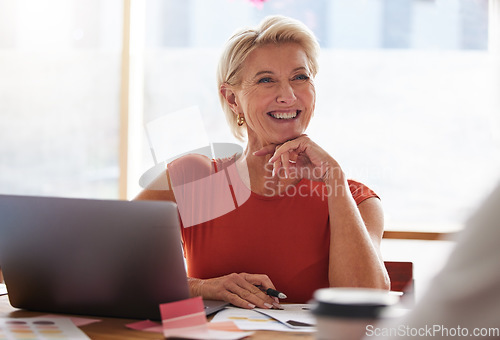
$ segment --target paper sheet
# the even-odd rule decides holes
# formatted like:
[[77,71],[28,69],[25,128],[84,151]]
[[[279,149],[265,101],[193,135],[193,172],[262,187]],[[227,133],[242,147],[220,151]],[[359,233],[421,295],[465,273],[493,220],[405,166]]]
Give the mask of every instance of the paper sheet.
[[[260,312],[260,309],[246,309],[231,307],[226,307],[226,309],[218,312],[213,318],[211,322],[233,321],[241,330],[263,330],[303,332],[312,332],[316,331],[316,327],[300,327],[288,325]],[[276,315],[280,319],[293,320],[304,323],[315,323],[315,321],[308,309],[304,310],[303,308],[309,308],[311,305],[303,304],[285,304],[281,306],[285,308],[283,311],[277,310],[263,310],[274,315],[282,311],[281,315]]]
[[70,318],[57,318],[37,317],[35,318],[0,318],[0,339],[19,339],[21,336],[25,339],[68,339],[79,340],[90,339],[86,334],[74,325]]
[[316,321],[312,314],[310,310],[311,306],[307,304],[282,304],[283,310],[271,309],[264,309],[256,308],[255,310],[260,313],[267,315],[293,329],[309,329],[313,331],[315,330]]

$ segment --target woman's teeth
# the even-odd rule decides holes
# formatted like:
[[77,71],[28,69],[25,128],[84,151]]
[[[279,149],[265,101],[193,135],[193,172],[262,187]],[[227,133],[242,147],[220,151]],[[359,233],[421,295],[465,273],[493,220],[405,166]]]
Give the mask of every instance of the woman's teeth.
[[277,119],[292,119],[296,117],[298,113],[298,111],[293,111],[295,112],[270,112],[269,115]]

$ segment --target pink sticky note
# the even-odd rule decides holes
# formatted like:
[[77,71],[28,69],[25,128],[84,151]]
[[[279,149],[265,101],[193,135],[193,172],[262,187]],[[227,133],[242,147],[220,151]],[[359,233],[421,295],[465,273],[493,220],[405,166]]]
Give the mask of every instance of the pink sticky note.
[[125,326],[127,327],[134,330],[145,331],[150,332],[161,333],[163,332],[163,328],[161,324],[148,320],[143,320],[145,321],[140,321],[128,324]]
[[201,297],[198,296],[193,298],[162,304],[160,306],[160,312],[163,320],[175,318],[201,312],[204,312],[204,305]]
[[173,329],[186,329],[184,330],[194,329],[203,330],[207,329],[207,321],[204,309],[204,305],[201,297],[195,297],[193,298],[169,303],[161,304],[160,307],[160,311],[162,318],[162,322],[164,330]]

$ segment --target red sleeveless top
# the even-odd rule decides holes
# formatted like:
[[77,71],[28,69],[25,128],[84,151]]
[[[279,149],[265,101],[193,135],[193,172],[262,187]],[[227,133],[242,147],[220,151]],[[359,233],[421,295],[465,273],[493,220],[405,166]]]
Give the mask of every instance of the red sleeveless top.
[[[325,183],[304,179],[281,194],[272,197],[259,195],[250,191],[241,180],[233,159],[230,163],[219,161],[212,164],[212,169],[206,169],[186,174],[186,166],[169,166],[169,171],[182,223],[181,232],[189,277],[204,279],[242,272],[268,275],[277,289],[287,295],[287,303],[306,303],[311,299],[315,290],[329,286],[328,275],[329,247],[330,239],[328,206]],[[378,196],[371,190],[359,182],[348,180],[353,198],[357,204],[369,198]]]

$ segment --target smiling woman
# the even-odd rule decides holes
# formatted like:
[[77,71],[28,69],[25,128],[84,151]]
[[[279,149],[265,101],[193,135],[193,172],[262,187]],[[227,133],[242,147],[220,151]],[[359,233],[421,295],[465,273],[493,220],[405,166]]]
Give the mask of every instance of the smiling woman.
[[[233,122],[243,115],[241,105],[249,105],[249,102],[241,103],[234,102],[236,91],[247,93],[250,104],[252,93],[267,101],[266,105],[275,100],[276,91],[280,91],[279,98],[279,110],[270,110],[269,114],[273,117],[272,113],[276,111],[274,118],[282,118],[289,115],[290,111],[300,114],[300,108],[293,108],[292,105],[304,105],[305,125],[301,127],[304,131],[314,110],[315,96],[314,86],[312,79],[317,75],[319,46],[315,39],[311,39],[312,33],[305,25],[302,30],[294,30],[292,23],[289,31],[280,31],[275,19],[266,21],[259,36],[252,29],[244,29],[230,38],[219,62],[217,76],[217,84],[220,89],[219,98],[227,120],[234,135],[242,140],[252,125],[245,127],[239,124],[235,127]],[[244,61],[246,66],[243,71],[241,66]],[[305,98],[294,98],[297,94]],[[263,48],[255,51],[258,46]],[[299,136],[295,135],[287,139]],[[275,45],[279,42],[280,46]]]
[[[246,123],[246,132],[249,142],[253,144],[252,150],[256,151],[267,144],[280,144],[292,139],[296,138],[305,132],[314,111],[315,97],[315,87],[312,79],[313,75],[307,66],[307,56],[301,45],[294,43],[286,43],[282,45],[267,44],[251,52],[245,61],[245,66],[238,76],[239,80],[235,85],[230,85],[229,81],[221,84],[221,93],[231,109],[230,115],[235,115],[244,119]],[[229,117],[228,121],[235,120]]]
[[[318,47],[315,36],[299,21],[281,16],[272,16],[264,19],[256,28],[240,30],[231,37],[223,53],[219,66],[219,91],[228,122],[237,136],[248,136],[244,152],[225,159],[211,159],[198,155],[183,156],[168,164],[166,175],[170,189],[160,191],[146,188],[137,198],[175,200],[179,207],[183,224],[182,233],[191,293],[210,299],[223,299],[243,308],[268,308],[279,307],[277,300],[265,295],[256,285],[281,290],[288,296],[287,302],[308,302],[316,289],[333,286],[389,288],[388,278],[379,250],[383,229],[383,214],[377,195],[361,183],[348,180],[338,161],[304,134],[313,115],[316,97],[313,79],[316,74],[316,56]],[[207,208],[215,210],[223,200],[221,192],[227,179],[235,207],[227,214],[195,224],[185,224],[196,219]],[[264,253],[255,252],[255,247],[266,249]],[[188,208],[194,217],[185,218]]]

